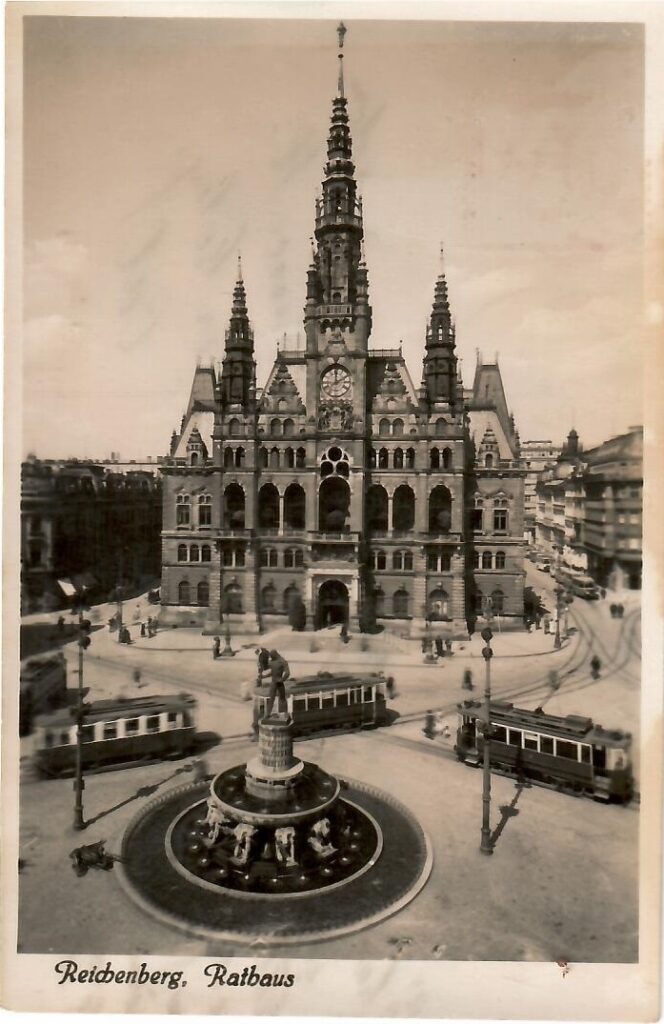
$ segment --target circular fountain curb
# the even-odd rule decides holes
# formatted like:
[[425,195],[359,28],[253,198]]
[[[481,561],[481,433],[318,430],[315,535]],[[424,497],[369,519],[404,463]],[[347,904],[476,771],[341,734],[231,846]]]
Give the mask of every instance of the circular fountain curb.
[[[434,863],[430,840],[410,811],[388,794],[368,785],[344,778],[344,799],[358,807],[377,824],[379,837],[383,831],[378,820],[381,804],[392,816],[396,815],[409,848],[399,850],[399,868],[407,875],[410,869],[412,877],[405,879],[405,885],[398,885],[391,896],[386,892],[379,902],[373,880],[380,879],[385,862],[379,855],[389,848],[389,833],[385,844],[365,867],[349,878],[323,889],[299,894],[293,903],[287,894],[251,894],[251,926],[247,926],[247,894],[216,887],[225,913],[232,911],[237,918],[231,926],[215,927],[193,914],[193,899],[184,915],[169,908],[168,893],[147,893],[132,875],[131,860],[134,853],[132,842],[139,827],[145,827],[146,820],[168,804],[180,804],[184,795],[192,795],[192,806],[205,796],[209,788],[206,782],[191,783],[173,788],[144,807],[131,819],[123,835],[121,851],[122,861],[116,865],[118,879],[126,895],[147,914],[169,927],[198,938],[251,943],[254,949],[258,946],[283,945],[330,940],[374,925],[398,912],[415,898],[429,878]],[[344,919],[327,928],[289,927],[288,912],[296,906],[306,917],[310,903],[309,920],[320,921],[324,898],[332,889],[336,890],[334,907],[337,918],[342,911]],[[174,822],[187,808],[178,807],[168,825],[162,832],[160,846],[164,863],[157,868],[173,872],[179,883],[199,895],[203,889],[198,879],[187,880],[169,861],[165,837]],[[273,909],[280,902],[285,912],[276,932],[269,920],[261,921],[261,908]],[[361,899],[343,900],[343,886],[356,887],[367,885]],[[363,805],[363,796],[373,806],[371,812]],[[366,909],[357,912],[361,903]]]

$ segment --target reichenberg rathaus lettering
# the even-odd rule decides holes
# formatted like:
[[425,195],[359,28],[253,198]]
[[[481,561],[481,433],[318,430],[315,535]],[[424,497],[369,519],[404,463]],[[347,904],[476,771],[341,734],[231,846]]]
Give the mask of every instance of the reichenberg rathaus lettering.
[[234,632],[253,633],[290,620],[299,629],[346,622],[351,630],[385,628],[418,637],[428,621],[450,637],[466,635],[468,621],[488,607],[508,625],[523,615],[523,468],[518,432],[509,412],[497,363],[478,363],[472,388],[465,391],[457,364],[455,331],[444,270],[438,277],[426,333],[421,386],[414,387],[400,348],[369,348],[372,314],[363,244],[363,211],[357,185],[343,75],[344,26],[339,26],[339,84],[333,101],[321,198],[316,201],[311,262],[307,272],[303,349],[280,350],[263,389],[257,388],[254,340],[240,264],[220,372],[200,365],[195,372],[189,403],[164,466],[162,622],[201,625],[212,634],[229,621]]

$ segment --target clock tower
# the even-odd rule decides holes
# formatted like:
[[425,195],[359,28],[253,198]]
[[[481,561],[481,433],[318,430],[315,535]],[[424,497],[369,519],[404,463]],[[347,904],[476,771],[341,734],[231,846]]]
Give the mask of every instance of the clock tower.
[[358,195],[343,77],[343,43],[346,30],[342,22],[338,28],[338,48],[339,72],[337,94],[333,101],[322,194],[316,201],[315,237],[312,241],[312,258],[307,277],[307,297],[304,312],[307,372],[306,406],[319,430],[360,434],[366,426],[366,355],[371,326],[371,309],[368,299],[368,283],[362,248],[363,234],[362,202]]

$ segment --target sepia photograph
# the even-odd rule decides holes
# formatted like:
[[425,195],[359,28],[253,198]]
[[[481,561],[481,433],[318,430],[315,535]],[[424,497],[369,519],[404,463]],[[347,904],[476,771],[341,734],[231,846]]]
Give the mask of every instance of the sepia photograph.
[[[646,586],[656,559],[644,532],[644,457],[648,466],[647,339],[643,283],[648,280],[647,33],[643,17],[594,17],[477,15],[375,4],[172,5],[9,4],[7,69],[10,133],[8,271],[17,334],[8,328],[5,415],[8,473],[5,486],[4,821],[11,826],[2,888],[13,893],[3,951],[8,1007],[33,1009],[498,1017],[500,1002],[483,1009],[482,970],[537,968],[579,1019],[655,1019],[660,995],[657,972],[642,980],[659,942],[661,662],[651,658],[646,689]],[[505,988],[509,1016],[527,1016],[535,996]],[[540,1017],[565,1017],[560,1004],[542,999]],[[26,985],[29,964],[40,965],[41,988]],[[310,1001],[325,977],[330,1003]]]

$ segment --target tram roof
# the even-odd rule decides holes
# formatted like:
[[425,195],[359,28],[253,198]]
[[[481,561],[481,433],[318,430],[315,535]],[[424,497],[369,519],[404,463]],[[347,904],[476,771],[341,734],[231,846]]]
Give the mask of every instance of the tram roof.
[[[191,695],[183,693],[178,695],[149,695],[133,698],[124,698],[105,699],[93,702],[90,706],[90,710],[85,716],[85,722],[90,723],[109,719],[132,718],[147,714],[154,714],[176,710],[189,709],[197,702]],[[76,704],[37,717],[37,724],[41,726],[54,727],[61,725],[71,725],[74,720],[71,716],[75,713]]]
[[[595,724],[591,718],[575,715],[557,716],[528,709],[518,709],[511,702],[497,700],[491,702],[491,717],[493,721],[504,723],[515,728],[524,728],[534,732],[541,732],[578,741],[618,745],[631,742],[631,734],[618,730],[606,730]],[[480,716],[484,708],[484,702],[469,700],[457,705],[459,712],[476,716]]]
[[326,690],[342,689],[346,687],[368,685],[373,685],[385,681],[384,673],[329,673],[325,672],[309,676],[288,680],[286,684],[287,692],[291,693]]

